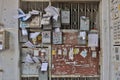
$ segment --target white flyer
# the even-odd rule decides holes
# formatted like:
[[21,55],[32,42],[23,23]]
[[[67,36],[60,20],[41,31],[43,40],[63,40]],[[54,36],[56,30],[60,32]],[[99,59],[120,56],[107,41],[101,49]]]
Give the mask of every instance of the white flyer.
[[1,43],[0,45],[0,50],[2,50],[3,49],[3,45]]
[[34,56],[39,56],[39,50],[35,49],[34,50]]
[[48,63],[42,63],[41,67],[41,71],[47,71],[48,65]]
[[29,41],[25,43],[25,47],[26,46],[30,48],[35,48],[35,46]]
[[61,11],[61,18],[62,24],[70,24],[70,11],[63,11],[65,10]]
[[91,47],[98,47],[98,34],[88,34],[88,46]]
[[26,29],[22,29],[22,35],[26,36],[27,34],[28,36],[28,33]]
[[37,37],[40,33],[41,32],[37,32],[33,33],[30,33],[30,38],[34,38],[33,39]]

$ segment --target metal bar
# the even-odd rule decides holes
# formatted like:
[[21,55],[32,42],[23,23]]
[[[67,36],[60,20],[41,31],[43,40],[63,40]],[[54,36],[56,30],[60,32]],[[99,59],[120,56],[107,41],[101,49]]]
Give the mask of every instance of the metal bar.
[[73,11],[72,10],[73,6],[71,2],[70,7],[71,5],[70,10],[71,17],[70,15],[71,19],[70,21],[72,22],[70,22],[71,24],[70,30],[71,29],[73,28]]
[[67,1],[74,2],[98,2],[102,0],[52,0],[50,1],[59,2],[64,2],[62,1],[67,2]]

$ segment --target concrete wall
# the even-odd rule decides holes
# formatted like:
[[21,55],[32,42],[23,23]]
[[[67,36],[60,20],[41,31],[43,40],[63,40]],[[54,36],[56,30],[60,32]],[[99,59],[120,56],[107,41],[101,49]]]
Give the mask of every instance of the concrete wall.
[[111,67],[110,63],[111,65],[110,59],[111,61],[111,43],[110,28],[110,20],[109,22],[110,16],[110,12],[109,14],[110,9],[109,11],[110,7],[109,4],[110,0],[102,0],[100,6],[101,6],[100,10],[101,9],[100,17],[101,15],[100,19],[101,17],[101,25],[100,23],[101,27],[100,31],[101,33],[101,54],[102,52],[101,59],[101,80],[112,80],[110,77],[111,68],[110,65]]
[[19,58],[19,52],[18,37],[18,21],[12,17],[17,14],[18,4],[18,0],[0,0],[0,23],[4,24],[3,28],[5,28],[9,33],[10,31],[10,37],[9,41],[10,45],[8,50],[2,51],[0,53],[1,62],[0,62],[2,70],[3,68],[3,73],[0,73],[4,76],[0,76],[0,80],[19,80],[19,60],[18,62]]

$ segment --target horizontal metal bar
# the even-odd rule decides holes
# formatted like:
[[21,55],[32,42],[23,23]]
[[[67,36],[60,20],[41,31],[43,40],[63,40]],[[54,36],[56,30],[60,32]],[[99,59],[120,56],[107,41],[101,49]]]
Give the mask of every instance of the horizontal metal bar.
[[51,0],[51,2],[69,2],[67,1],[74,2],[79,2],[77,1],[84,2],[98,2],[102,0]]
[[83,77],[100,77],[100,75],[88,76],[75,75],[53,75],[50,77],[55,78],[63,78],[61,77],[66,78],[72,77],[71,78],[81,77],[85,78]]
[[22,0],[20,1],[24,1],[35,2],[49,2],[51,0]]
[[[100,0],[51,0],[51,2],[67,2],[69,1],[74,2],[76,1],[87,2],[85,1],[90,2],[94,2],[92,1],[97,2],[102,1]],[[29,1],[33,2],[37,1],[42,2],[50,2],[50,0],[20,0],[23,1]]]

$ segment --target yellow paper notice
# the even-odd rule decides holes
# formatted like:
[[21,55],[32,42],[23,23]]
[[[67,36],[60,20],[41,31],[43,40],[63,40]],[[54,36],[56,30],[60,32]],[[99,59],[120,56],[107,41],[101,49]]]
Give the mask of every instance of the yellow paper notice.
[[56,50],[52,50],[52,55],[56,55]]
[[120,4],[118,4],[118,10],[120,10]]

